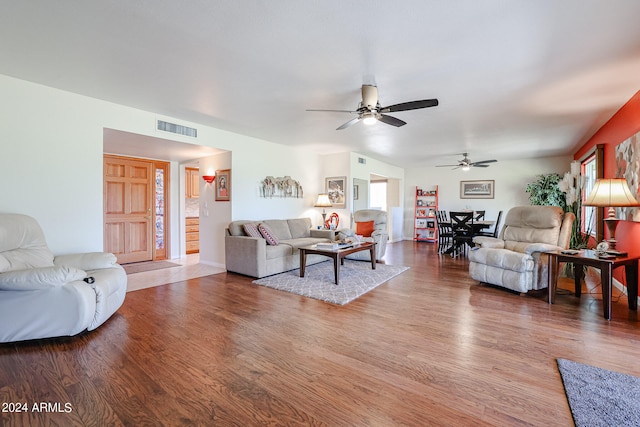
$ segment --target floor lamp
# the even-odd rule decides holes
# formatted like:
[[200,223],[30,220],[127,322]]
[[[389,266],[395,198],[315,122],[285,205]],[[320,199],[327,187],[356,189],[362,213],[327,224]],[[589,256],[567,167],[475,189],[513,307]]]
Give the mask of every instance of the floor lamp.
[[631,193],[625,178],[615,178],[613,179],[597,179],[591,192],[588,197],[584,200],[583,205],[587,206],[602,207],[608,207],[608,216],[604,220],[606,226],[609,233],[609,239],[606,240],[609,245],[608,254],[623,255],[625,254],[616,250],[616,245],[615,230],[620,219],[616,218],[615,207],[635,207],[640,206],[640,204]]
[[322,228],[326,228],[325,223],[326,225],[326,212],[324,208],[328,207],[332,207],[332,204],[327,193],[320,193],[314,206],[315,207],[321,207],[323,208],[322,213],[323,222],[322,223]]

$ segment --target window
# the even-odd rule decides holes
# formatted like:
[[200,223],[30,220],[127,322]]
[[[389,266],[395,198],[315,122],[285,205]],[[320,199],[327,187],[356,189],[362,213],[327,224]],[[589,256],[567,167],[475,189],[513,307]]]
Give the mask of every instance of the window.
[[[585,182],[583,186],[583,192],[582,199],[584,200],[591,192],[597,177],[596,157],[594,152],[594,154],[590,156],[581,162],[582,175],[585,177]],[[596,235],[596,207],[588,206],[582,206],[582,218],[581,231],[586,234],[589,234],[595,237]]]
[[[581,173],[585,178],[583,185],[583,200],[589,195],[592,190],[596,180],[604,177],[604,145],[599,144],[588,154],[581,161]],[[595,241],[601,241],[604,237],[604,221],[604,208],[590,207],[582,206],[582,218],[583,222],[580,226],[583,233],[588,233],[593,237]]]
[[370,185],[370,207],[387,211],[387,181],[372,181]]

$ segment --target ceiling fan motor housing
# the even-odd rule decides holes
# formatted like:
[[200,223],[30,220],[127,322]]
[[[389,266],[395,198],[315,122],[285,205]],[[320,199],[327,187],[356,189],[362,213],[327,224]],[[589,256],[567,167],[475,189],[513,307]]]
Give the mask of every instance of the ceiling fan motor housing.
[[363,85],[361,90],[362,96],[362,105],[368,109],[371,110],[375,109],[379,107],[378,100],[378,90],[376,86],[370,85]]

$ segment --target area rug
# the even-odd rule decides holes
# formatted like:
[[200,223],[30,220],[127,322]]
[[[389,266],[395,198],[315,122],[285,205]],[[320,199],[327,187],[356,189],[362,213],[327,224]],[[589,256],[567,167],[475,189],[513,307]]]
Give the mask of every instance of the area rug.
[[579,427],[586,426],[640,426],[640,378],[558,358],[557,362],[575,425]]
[[306,267],[305,277],[301,278],[299,269],[294,270],[252,281],[256,284],[340,305],[344,305],[409,269],[409,267],[377,264],[375,271],[371,267],[371,262],[363,262],[346,260],[340,268],[339,286],[334,283],[333,261],[323,262]]
[[140,262],[122,265],[122,266],[127,274],[132,274],[149,271],[157,270],[167,268],[175,267],[179,267],[182,265],[166,261],[146,261],[144,262]]

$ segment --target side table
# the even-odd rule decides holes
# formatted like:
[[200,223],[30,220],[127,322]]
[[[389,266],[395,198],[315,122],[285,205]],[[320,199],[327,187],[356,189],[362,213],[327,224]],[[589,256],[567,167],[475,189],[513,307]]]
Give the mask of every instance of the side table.
[[[626,281],[628,297],[628,305],[630,310],[637,311],[638,281],[638,262],[640,255],[632,255],[617,257],[609,259],[599,258],[593,250],[585,249],[576,254],[561,253],[562,251],[555,251],[547,252],[550,258],[550,262],[548,302],[551,304],[555,302],[555,294],[557,289],[558,269],[560,262],[570,262],[577,266],[591,266],[600,269],[603,303],[604,319],[611,320],[612,290],[612,273],[614,268],[625,266]],[[581,284],[583,276],[583,272],[582,268],[575,268],[575,295],[580,298],[581,292]]]

